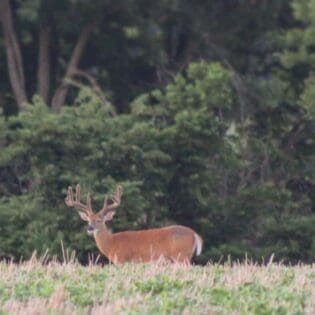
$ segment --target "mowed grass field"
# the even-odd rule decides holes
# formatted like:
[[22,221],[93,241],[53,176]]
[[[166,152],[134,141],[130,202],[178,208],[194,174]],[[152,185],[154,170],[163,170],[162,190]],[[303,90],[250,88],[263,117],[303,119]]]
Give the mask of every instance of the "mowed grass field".
[[87,266],[82,266],[75,262],[62,263],[52,262],[43,264],[43,260],[32,259],[21,264],[5,263],[0,263],[0,314],[145,314],[261,314],[315,314],[315,265],[301,265],[292,267],[271,263],[265,266],[260,266],[250,263],[218,265],[212,264],[205,266],[187,266],[161,263],[153,264],[100,265],[91,264]]

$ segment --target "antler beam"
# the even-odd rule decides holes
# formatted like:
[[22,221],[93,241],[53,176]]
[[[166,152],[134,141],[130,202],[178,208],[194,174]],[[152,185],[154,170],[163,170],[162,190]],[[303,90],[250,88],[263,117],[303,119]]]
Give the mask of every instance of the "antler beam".
[[[121,199],[123,192],[122,187],[118,185],[116,189],[116,191],[114,195],[112,195],[109,197],[106,194],[104,201],[103,208],[98,212],[101,213],[105,213],[107,212],[115,209],[120,205]],[[112,200],[112,204],[108,204],[108,199],[110,198]]]
[[91,201],[91,197],[89,193],[87,195],[87,200],[86,205],[80,202],[80,187],[79,183],[76,187],[75,198],[74,195],[73,190],[71,186],[68,187],[68,191],[67,196],[65,199],[65,202],[68,207],[74,207],[80,210],[84,211],[89,214],[93,213],[92,208]]

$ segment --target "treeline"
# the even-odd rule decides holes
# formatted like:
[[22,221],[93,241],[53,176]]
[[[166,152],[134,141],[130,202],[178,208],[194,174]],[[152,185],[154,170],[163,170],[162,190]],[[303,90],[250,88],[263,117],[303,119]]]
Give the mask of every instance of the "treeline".
[[[105,193],[112,191],[118,182],[125,188],[122,203],[111,226],[115,231],[153,227],[174,223],[192,226],[205,240],[204,253],[200,261],[218,260],[224,257],[241,258],[247,255],[259,260],[274,254],[276,259],[288,262],[314,262],[315,242],[315,154],[314,56],[315,1],[233,1],[229,2],[205,1],[194,4],[187,1],[158,2],[110,2],[66,1],[62,4],[29,0],[25,1],[1,1],[2,36],[0,46],[0,70],[9,76],[0,80],[0,104],[4,110],[0,120],[0,256],[27,257],[35,250],[42,253],[48,248],[51,254],[60,253],[62,242],[67,248],[76,250],[81,260],[87,260],[87,252],[96,251],[94,242],[87,236],[77,213],[66,208],[64,201],[67,186],[80,183],[84,194],[91,191],[95,209],[101,206]],[[78,16],[78,24],[68,23],[72,15]],[[37,64],[36,52],[47,60]],[[44,29],[49,33],[43,37],[39,36]]]

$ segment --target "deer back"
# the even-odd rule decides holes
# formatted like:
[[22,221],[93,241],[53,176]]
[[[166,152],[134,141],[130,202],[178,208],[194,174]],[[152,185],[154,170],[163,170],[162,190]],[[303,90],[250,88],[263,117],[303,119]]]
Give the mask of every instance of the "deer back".
[[101,251],[113,262],[118,263],[131,262],[145,262],[154,261],[163,258],[171,261],[190,262],[191,259],[194,253],[200,253],[202,245],[202,240],[200,236],[188,227],[177,225],[162,228],[137,231],[128,231],[112,234],[109,237],[101,234],[95,236],[97,245]]

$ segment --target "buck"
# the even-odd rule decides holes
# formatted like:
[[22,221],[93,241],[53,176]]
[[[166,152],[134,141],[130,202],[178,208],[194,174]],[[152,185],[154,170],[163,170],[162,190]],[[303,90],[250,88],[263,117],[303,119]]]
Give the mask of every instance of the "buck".
[[164,259],[171,262],[177,262],[190,263],[194,254],[200,255],[202,248],[202,238],[194,231],[191,228],[179,225],[175,225],[159,228],[135,231],[125,231],[111,234],[106,226],[106,222],[111,221],[115,213],[116,208],[120,205],[121,199],[123,192],[121,186],[118,186],[114,195],[110,196],[111,202],[109,205],[109,197],[105,196],[104,203],[102,209],[96,213],[92,212],[91,197],[88,193],[86,205],[80,202],[80,187],[78,184],[74,195],[72,187],[69,187],[65,202],[68,207],[74,207],[78,209],[81,219],[88,222],[88,226],[87,230],[88,234],[93,235],[97,246],[101,253],[105,255],[112,263],[141,262],[149,262]]

